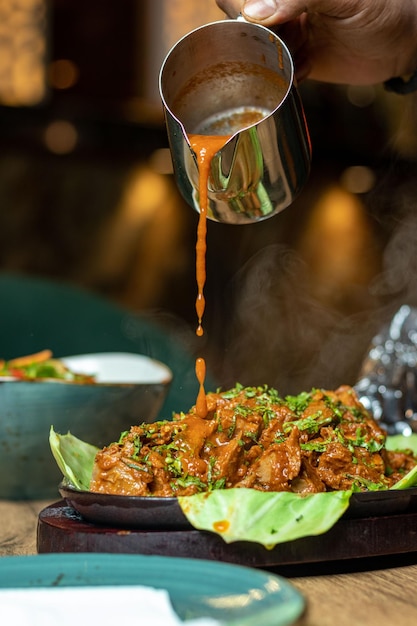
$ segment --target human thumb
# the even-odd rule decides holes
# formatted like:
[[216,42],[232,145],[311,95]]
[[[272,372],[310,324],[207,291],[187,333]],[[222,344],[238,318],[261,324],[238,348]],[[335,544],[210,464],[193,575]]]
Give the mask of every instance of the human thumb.
[[250,21],[259,22],[267,22],[268,24],[281,23],[294,19],[303,13],[308,5],[313,5],[315,0],[246,0],[243,5],[242,11],[242,15]]
[[248,0],[243,4],[242,14],[251,20],[258,21],[262,21],[266,19],[270,18],[274,16],[277,10],[277,4],[275,0]]

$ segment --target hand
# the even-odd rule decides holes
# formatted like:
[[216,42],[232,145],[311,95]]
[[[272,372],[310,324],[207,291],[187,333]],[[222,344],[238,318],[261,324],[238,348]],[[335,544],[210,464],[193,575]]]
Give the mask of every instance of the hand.
[[417,65],[417,0],[217,0],[217,5],[231,17],[236,17],[241,13],[245,19],[274,28],[288,45],[293,55],[298,79],[310,78],[326,82],[359,85],[380,83],[393,77],[415,72]]

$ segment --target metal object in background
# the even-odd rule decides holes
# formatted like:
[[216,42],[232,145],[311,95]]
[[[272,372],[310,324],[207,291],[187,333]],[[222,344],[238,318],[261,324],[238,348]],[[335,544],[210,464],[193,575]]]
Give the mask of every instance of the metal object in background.
[[378,334],[373,338],[370,349],[363,363],[355,389],[361,402],[372,412],[374,416],[391,435],[396,434],[409,435],[417,430],[417,309],[403,304],[394,316],[389,324]]
[[305,184],[310,171],[311,151],[310,141],[302,104],[295,84],[293,63],[289,52],[283,41],[270,30],[262,26],[238,20],[224,20],[207,24],[188,33],[171,49],[162,65],[160,76],[160,91],[164,107],[168,135],[177,183],[186,201],[198,211],[198,168],[195,155],[191,149],[188,135],[192,133],[206,135],[231,135],[230,139],[212,160],[209,181],[209,205],[207,215],[212,220],[234,224],[255,222],[272,216],[289,206]]

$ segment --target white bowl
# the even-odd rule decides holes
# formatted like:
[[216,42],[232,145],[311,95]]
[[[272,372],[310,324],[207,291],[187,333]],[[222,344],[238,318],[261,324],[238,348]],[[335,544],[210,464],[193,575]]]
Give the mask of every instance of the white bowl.
[[60,358],[63,363],[73,371],[83,374],[94,375],[98,384],[157,384],[171,381],[172,377],[172,372],[166,365],[147,356],[127,353],[101,353],[97,354],[91,354],[71,356]]

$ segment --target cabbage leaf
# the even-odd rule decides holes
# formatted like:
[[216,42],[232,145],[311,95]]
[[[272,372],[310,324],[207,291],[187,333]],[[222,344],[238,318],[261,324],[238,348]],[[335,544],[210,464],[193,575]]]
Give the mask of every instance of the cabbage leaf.
[[[280,543],[291,541],[303,537],[322,534],[328,531],[342,516],[348,508],[352,491],[337,491],[311,494],[304,496],[290,492],[265,492],[244,488],[220,489],[188,496],[177,497],[181,508],[191,525],[200,530],[205,530],[216,533],[227,543],[238,541],[257,542],[269,549]],[[71,434],[60,435],[51,427],[49,440],[52,453],[64,477],[77,489],[88,491],[92,474],[95,456],[99,449],[92,445],[84,442]],[[395,435],[387,437],[386,448],[392,450],[400,450],[411,449],[417,455],[417,433],[410,436]],[[417,466],[404,476],[392,489],[405,489],[417,485]]]
[[186,517],[195,528],[214,532],[220,535],[227,544],[236,541],[248,541],[257,542],[269,549],[280,543],[311,535],[318,535],[326,532],[332,527],[348,508],[352,491],[337,491],[312,494],[305,496],[290,492],[265,492],[244,488],[232,488],[177,498]]
[[75,437],[69,432],[64,435],[59,434],[54,431],[53,426],[51,426],[49,437],[50,448],[57,464],[63,475],[73,486],[79,489],[88,491],[92,474],[95,456],[99,449],[98,448]]
[[[386,446],[387,449],[393,451],[410,450],[417,456],[417,434],[412,434],[408,436],[404,435],[394,435],[387,437]],[[417,484],[417,466],[416,466],[391,488],[395,490],[399,490],[409,488]]]
[[417,456],[417,434],[414,433],[410,435],[391,435],[387,437],[385,446],[387,450],[395,451],[399,451],[410,450]]

